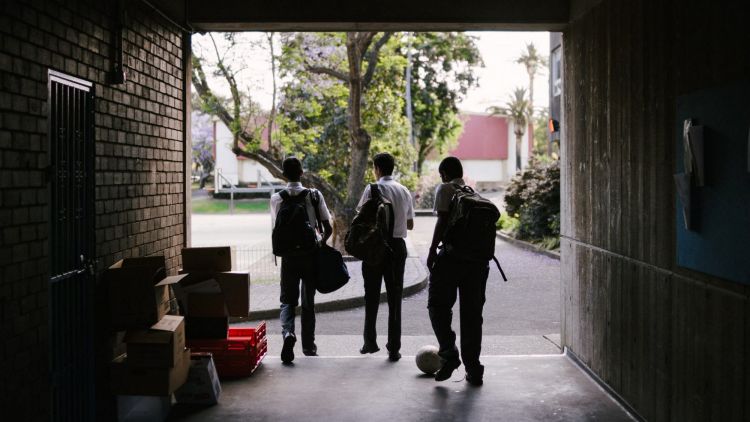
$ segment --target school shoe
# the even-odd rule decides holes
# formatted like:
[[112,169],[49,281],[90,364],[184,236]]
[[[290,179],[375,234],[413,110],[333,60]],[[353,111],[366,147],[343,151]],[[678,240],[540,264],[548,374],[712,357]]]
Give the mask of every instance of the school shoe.
[[444,362],[442,367],[439,369],[435,375],[435,381],[445,381],[451,377],[453,372],[461,365],[461,361],[458,359],[452,359]]
[[394,362],[400,360],[401,356],[400,352],[389,352],[389,358],[388,356],[389,361]]
[[365,344],[360,348],[359,352],[362,354],[369,354],[378,352],[380,350],[378,346],[376,345],[371,345]]
[[317,351],[317,346],[314,344],[313,343],[312,347],[307,347],[309,348],[303,347],[303,354],[307,356],[318,356]]
[[479,386],[483,385],[483,377],[484,367],[480,366],[479,368],[471,371],[467,371],[466,374],[465,379],[470,385],[475,386]]
[[294,359],[294,353],[293,349],[296,342],[296,337],[293,333],[289,333],[284,337],[283,344],[281,355],[281,359],[283,363],[291,363]]

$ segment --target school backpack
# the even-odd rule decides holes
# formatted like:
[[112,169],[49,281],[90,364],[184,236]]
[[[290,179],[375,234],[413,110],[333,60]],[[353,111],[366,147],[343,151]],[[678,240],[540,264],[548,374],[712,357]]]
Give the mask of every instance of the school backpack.
[[449,210],[449,220],[443,236],[443,243],[447,253],[466,260],[483,262],[494,260],[504,280],[508,280],[494,255],[496,236],[496,223],[500,216],[499,210],[492,202],[476,193],[471,187],[454,184],[456,187]]
[[[314,252],[318,245],[315,225],[309,221],[306,205],[306,196],[312,194],[308,188],[293,196],[284,189],[279,194],[282,200],[277,213],[275,223],[272,233],[272,250],[274,255],[283,257],[305,255]],[[315,198],[314,194],[311,199]]]
[[370,192],[371,196],[363,205],[352,221],[350,229],[345,238],[345,250],[351,255],[371,265],[378,265],[392,252],[387,240],[392,237],[394,216],[392,204],[380,194],[377,183],[375,183],[370,185]]

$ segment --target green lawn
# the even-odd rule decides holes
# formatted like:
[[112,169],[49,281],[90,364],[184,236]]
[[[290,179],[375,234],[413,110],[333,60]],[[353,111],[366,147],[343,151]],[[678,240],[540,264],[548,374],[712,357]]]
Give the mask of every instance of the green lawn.
[[[209,200],[192,201],[192,212],[202,214],[229,214],[229,202],[231,201],[225,200],[207,199]],[[269,202],[266,198],[265,200],[246,200],[240,201],[238,200],[234,202],[235,208],[234,213],[265,213],[269,212]]]

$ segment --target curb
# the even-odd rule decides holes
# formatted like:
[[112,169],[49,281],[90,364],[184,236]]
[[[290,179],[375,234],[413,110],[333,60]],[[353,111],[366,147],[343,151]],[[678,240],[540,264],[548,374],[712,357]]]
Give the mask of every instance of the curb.
[[537,246],[531,243],[511,237],[499,231],[496,232],[497,237],[507,242],[519,247],[523,249],[529,250],[549,257],[555,259],[560,260],[560,253],[544,249]]
[[[364,295],[347,298],[339,299],[318,303],[315,306],[315,312],[330,312],[360,307],[365,305]],[[248,317],[230,317],[228,322],[234,323],[258,320],[263,319],[273,319],[279,317],[279,308],[267,309],[256,311],[251,311]],[[404,287],[402,295],[402,298],[408,297],[421,291],[428,285],[429,273],[425,267],[425,274],[419,282]],[[383,303],[387,301],[387,292],[381,292],[380,298],[380,302]],[[300,315],[301,307],[297,306],[295,314]],[[420,261],[420,265],[423,267]]]

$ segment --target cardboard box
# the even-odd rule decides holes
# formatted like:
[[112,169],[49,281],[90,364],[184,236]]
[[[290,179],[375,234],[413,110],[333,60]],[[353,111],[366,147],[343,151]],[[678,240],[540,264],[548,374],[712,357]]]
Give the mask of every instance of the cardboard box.
[[227,317],[212,318],[196,317],[187,316],[185,321],[186,329],[186,339],[226,339],[229,325]]
[[130,364],[126,356],[119,357],[111,363],[111,376],[113,393],[121,395],[158,396],[168,396],[185,383],[190,365],[190,350],[185,350],[179,357],[173,368],[164,367],[154,368],[137,367]]
[[187,306],[186,315],[192,317],[204,317],[209,318],[224,317],[228,316],[225,301],[225,297],[223,293],[219,292],[217,293],[188,293],[187,298]]
[[128,331],[125,338],[128,360],[132,366],[147,367],[174,367],[185,347],[185,328],[184,317],[167,315],[147,330],[140,330]]
[[170,312],[173,305],[170,302],[171,294],[171,286],[179,281],[184,276],[174,276],[156,280],[160,275],[160,271],[146,266],[112,267],[104,272],[103,279],[107,286],[111,328],[117,330],[149,327],[161,320],[163,316]]
[[186,383],[175,392],[175,398],[178,403],[206,405],[216,404],[222,390],[218,375],[216,371],[211,353],[193,353],[191,356],[191,364]]
[[212,293],[219,292],[223,293],[228,315],[235,317],[248,317],[250,309],[250,276],[248,272],[194,272],[183,274],[184,278],[174,286],[175,294],[185,310],[185,315],[204,316],[219,316],[217,315],[194,315],[190,309],[188,293]]
[[184,248],[182,250],[182,271],[187,273],[194,272],[218,272],[231,271],[232,267],[231,258],[231,250],[229,246],[223,247]]
[[248,317],[250,310],[250,276],[248,272],[223,272],[215,274],[215,278],[217,281],[225,298],[226,303],[229,316],[238,317]]
[[158,281],[166,277],[166,261],[164,255],[159,255],[155,256],[130,258],[125,258],[119,261],[109,268],[121,268],[144,267],[152,268],[158,274],[157,279]]

